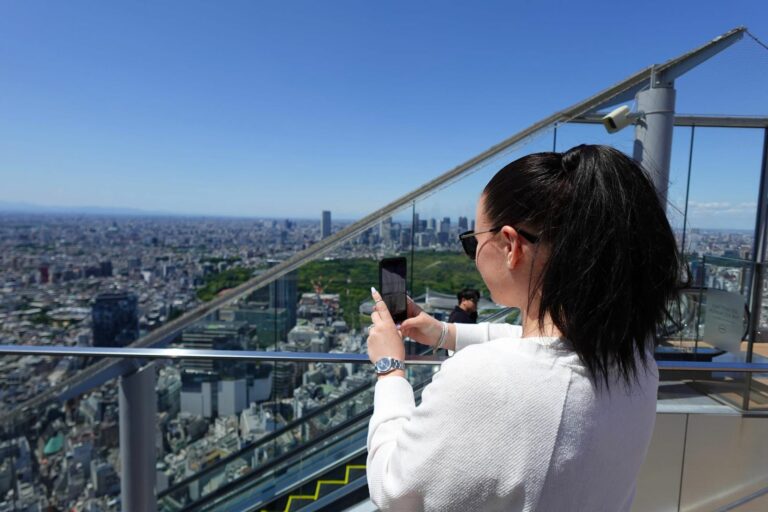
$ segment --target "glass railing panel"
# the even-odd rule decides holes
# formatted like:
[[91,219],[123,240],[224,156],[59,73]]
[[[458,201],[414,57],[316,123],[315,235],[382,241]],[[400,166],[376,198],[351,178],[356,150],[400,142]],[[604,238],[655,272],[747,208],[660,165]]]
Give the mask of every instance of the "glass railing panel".
[[[763,267],[762,279],[760,282],[760,294],[761,296],[759,310],[751,313],[756,316],[757,323],[754,342],[751,348],[750,361],[755,362],[768,362],[768,326],[768,276],[765,275],[765,268]],[[749,402],[746,402],[752,411],[768,412],[768,373],[762,374],[752,374],[750,377]]]
[[[711,256],[695,260],[696,264],[692,265],[695,279],[704,284],[684,290],[680,304],[673,310],[674,322],[669,322],[677,328],[666,333],[666,343],[657,350],[657,358],[670,361],[710,361],[721,364],[747,362],[763,362],[767,360],[758,351],[750,356],[748,338],[748,331],[752,313],[749,309],[752,274],[754,267],[751,261]],[[744,410],[763,410],[768,399],[764,376],[732,372],[697,372],[690,374],[690,381],[686,384],[711,398]]]
[[[368,380],[357,389],[348,391],[346,397],[331,401],[327,407],[317,403],[312,410],[297,396],[295,405],[297,413],[305,415],[296,418],[285,427],[277,429],[271,432],[265,428],[265,419],[270,417],[268,406],[252,404],[250,408],[242,412],[239,419],[241,444],[236,451],[222,456],[227,459],[211,468],[198,468],[180,484],[160,496],[162,504],[183,503],[191,503],[252,472],[269,465],[287,453],[295,451],[324,437],[339,426],[369,409],[372,405],[372,377],[369,373]],[[188,447],[186,453],[191,451]]]
[[[750,259],[754,253],[753,240],[756,216],[763,143],[763,130],[749,129],[705,128],[697,126],[693,135],[693,150],[686,152],[691,146],[691,130],[679,128],[674,133],[681,136],[675,146],[676,171],[686,170],[690,155],[690,184],[687,203],[681,203],[686,214],[685,223],[685,253],[697,256],[709,255],[743,259]],[[685,197],[682,185],[685,173],[675,172],[677,177],[674,197],[678,200]]]
[[[96,509],[107,511],[119,511],[121,493],[119,393],[118,380],[113,379],[98,388],[79,394],[69,395],[64,403],[51,402],[40,408],[38,414],[25,416],[17,423],[4,425],[4,435],[2,455],[5,464],[10,464],[9,475],[13,473],[13,482],[6,486],[0,499],[0,510],[69,510],[88,504]],[[6,390],[24,386],[24,382],[14,382],[23,375],[18,370],[28,365],[44,375],[52,375],[60,364],[70,364],[70,359],[45,356],[3,356],[0,376],[7,384]],[[146,439],[155,446],[154,439]],[[72,358],[71,364],[76,364],[76,358]]]
[[[365,328],[371,321],[364,304],[369,298],[371,286],[378,286],[378,258],[403,254],[404,241],[409,241],[411,210],[406,208],[405,213],[393,215],[372,228],[316,257],[299,268],[214,310],[204,318],[184,329],[174,340],[174,345],[192,348],[242,349],[296,352],[365,352]],[[245,365],[239,362],[183,361],[168,369],[172,386],[181,385],[179,403],[168,411],[171,422],[198,420],[206,428],[201,443],[216,435],[216,425],[228,418],[242,419],[245,414],[251,427],[238,431],[233,442],[219,450],[219,458],[230,456],[243,446],[280,429],[312,410],[370,382],[371,374],[369,365],[351,364],[336,366],[309,363],[277,362]],[[213,296],[223,293],[249,277],[265,272],[289,254],[273,249],[263,263],[255,268],[236,266],[222,270],[214,269],[204,288]],[[334,412],[324,421],[318,417],[302,432],[294,432],[272,440],[272,447],[261,447],[262,455],[244,458],[251,461],[236,470],[242,472],[280,454],[286,445],[310,441],[313,433],[326,431],[342,414]],[[208,454],[202,453],[202,463],[187,464],[182,470],[169,471],[169,486],[205,469]],[[212,475],[211,483],[199,492],[211,492],[229,479],[222,475]],[[183,441],[176,444],[171,459],[187,449]],[[304,245],[315,243],[322,234],[311,232]],[[230,468],[221,468],[222,473],[230,472]]]
[[687,355],[696,360],[710,360],[714,357],[719,357],[723,360],[744,361],[746,352],[746,336],[750,318],[749,303],[753,266],[752,261],[720,257],[707,256],[689,260],[693,285],[682,290],[679,301],[670,305],[670,317],[661,334],[668,351],[659,350],[673,360],[674,352],[679,352],[681,358]]
[[[378,257],[403,254],[402,247],[391,242],[398,237],[390,234],[389,249],[382,248],[380,239],[364,238],[348,243],[343,250],[308,263],[296,271],[296,323],[286,333],[279,331],[274,334],[277,344],[251,343],[260,349],[311,352],[335,351],[365,353],[365,329],[370,323],[370,287],[378,284]],[[218,401],[219,411],[187,410],[181,405],[178,414],[202,417],[209,426],[226,414],[248,415],[261,427],[239,437],[241,445],[253,442],[352,390],[371,382],[372,375],[368,364],[329,365],[280,362],[247,366],[251,369],[237,377],[238,365],[225,364],[226,376],[216,375],[215,384],[219,389],[211,392]],[[241,471],[251,469],[283,453],[285,445],[307,442],[331,428],[341,419],[367,405],[369,399],[359,395],[352,404],[345,404],[301,427],[300,431],[273,439],[271,447],[261,448],[262,457],[247,456],[243,459],[253,461]],[[215,331],[225,324],[244,323],[238,344],[221,338],[235,348],[247,345],[247,340],[262,340],[261,330],[269,331],[271,316],[265,320],[266,327],[261,329],[254,319],[252,297],[260,293],[268,300],[275,288],[266,287],[265,292],[258,292],[217,310],[210,326]],[[199,463],[190,470],[176,471],[169,479],[170,485],[188,478],[203,467]],[[227,481],[223,476],[210,479],[206,492]],[[190,328],[193,335],[206,326],[207,319]],[[181,501],[200,491],[188,490],[175,499]],[[396,222],[391,222],[385,229],[397,232]],[[231,410],[222,410],[225,400]],[[196,389],[190,391],[190,397],[201,390]],[[233,408],[231,403],[237,399],[240,403]],[[220,473],[228,472],[228,468],[221,468]],[[183,361],[180,366],[183,378]],[[182,444],[176,450],[184,450]]]
[[251,506],[266,503],[295,487],[298,482],[324,470],[329,466],[339,463],[343,458],[364,450],[366,438],[368,418],[358,421],[341,431],[337,432],[282,463],[253,479],[246,481],[230,490],[226,490],[198,505],[193,505],[189,510],[202,511],[225,511],[239,508],[245,505]]
[[[371,401],[365,410],[346,421],[341,423],[327,434],[319,437],[316,441],[307,443],[305,448],[281,460],[253,478],[244,478],[241,484],[230,486],[191,507],[190,510],[201,511],[218,511],[231,510],[245,504],[252,507],[264,505],[273,499],[294,488],[306,479],[311,481],[313,477],[334,466],[365,453],[368,421],[373,410]],[[421,379],[421,372],[414,374],[409,371],[408,378],[414,385],[414,394],[418,403],[425,383]],[[297,490],[293,494],[300,494]]]

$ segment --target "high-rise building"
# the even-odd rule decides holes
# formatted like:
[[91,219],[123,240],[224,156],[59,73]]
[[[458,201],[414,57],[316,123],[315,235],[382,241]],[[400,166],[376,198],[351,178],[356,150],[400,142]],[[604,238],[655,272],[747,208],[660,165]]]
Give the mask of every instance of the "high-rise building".
[[[298,275],[297,271],[293,271],[274,281],[269,285],[254,292],[250,298],[251,302],[263,302],[268,304],[269,308],[276,311],[285,310],[284,319],[281,323],[282,327],[279,329],[274,329],[280,333],[275,334],[276,338],[270,337],[273,342],[279,340],[285,341],[285,336],[290,329],[296,325],[297,315],[297,304],[299,299],[298,292]],[[267,263],[270,268],[281,262],[276,260],[268,260]],[[260,332],[260,341],[265,341],[262,337]]]
[[411,228],[405,227],[400,232],[400,244],[403,249],[410,248],[411,244],[411,236],[412,238]]
[[372,231],[373,230],[369,229],[361,233],[359,237],[359,243],[366,246],[370,244],[372,235]]
[[[220,413],[220,394],[221,381],[246,381],[250,367],[240,362],[189,359],[181,361],[181,379],[180,406],[181,410],[204,417],[214,417]],[[243,350],[252,334],[252,327],[246,322],[208,322],[187,328],[182,334],[182,344],[185,348],[208,349]],[[233,403],[243,402],[240,398],[233,402],[234,398],[223,407],[229,415]]]
[[449,217],[444,217],[440,223],[440,227],[439,231],[442,233],[449,233],[450,231],[450,227],[451,223]]
[[379,225],[379,237],[382,242],[390,242],[392,235],[392,218],[388,217],[382,221]]
[[324,239],[331,235],[331,212],[326,210],[327,211],[322,211],[321,226],[321,238]]
[[96,298],[92,308],[93,340],[93,346],[108,347],[118,347],[125,346],[138,339],[139,335],[138,308],[138,300],[135,294],[127,292],[112,292],[99,294]]
[[113,273],[113,266],[111,261],[107,260],[100,263],[100,276],[103,277],[112,277]]
[[[196,324],[184,330],[182,334],[182,344],[185,348],[206,350],[217,349],[242,350],[246,348],[253,329],[248,323],[243,321],[225,322],[212,322]],[[221,361],[216,361],[209,359],[185,359],[180,362],[182,372],[191,372],[220,375],[232,373],[239,377],[238,369],[231,364],[221,364]]]
[[[291,362],[276,362],[273,374],[273,391],[275,399],[291,397],[295,388],[299,385],[304,364],[299,364]],[[289,342],[279,344],[279,350],[286,352],[297,352],[298,349],[295,343]]]
[[[283,341],[287,338],[287,334],[295,323],[296,307],[294,303],[293,313],[294,317],[293,324],[289,324],[288,316],[290,312],[285,308],[265,307],[263,302],[246,303],[234,308],[222,308],[222,313],[230,314],[233,320],[239,322],[246,322],[255,331],[259,349],[266,349],[279,341]],[[252,350],[258,347],[249,346]]]
[[49,267],[46,265],[42,265],[44,266],[40,266],[39,270],[40,276],[40,283],[42,284],[46,284],[50,282]]
[[458,227],[461,232],[467,231],[468,229],[468,221],[467,217],[464,217],[460,216],[458,220]]

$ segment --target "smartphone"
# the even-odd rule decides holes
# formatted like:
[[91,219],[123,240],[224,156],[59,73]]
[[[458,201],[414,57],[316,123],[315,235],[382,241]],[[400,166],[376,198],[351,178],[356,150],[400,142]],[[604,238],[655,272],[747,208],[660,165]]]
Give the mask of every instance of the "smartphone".
[[407,316],[406,282],[407,268],[407,261],[405,257],[395,257],[382,259],[379,264],[379,291],[395,323],[398,324],[406,320]]

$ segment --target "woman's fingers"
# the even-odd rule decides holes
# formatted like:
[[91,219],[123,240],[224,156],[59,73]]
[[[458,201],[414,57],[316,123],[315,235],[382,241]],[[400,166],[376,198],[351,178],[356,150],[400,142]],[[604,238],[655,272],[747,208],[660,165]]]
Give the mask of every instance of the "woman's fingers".
[[392,318],[384,301],[378,291],[373,287],[371,287],[371,293],[374,300],[374,310],[372,314],[372,320],[377,313],[381,321],[388,322],[386,321],[393,322]]

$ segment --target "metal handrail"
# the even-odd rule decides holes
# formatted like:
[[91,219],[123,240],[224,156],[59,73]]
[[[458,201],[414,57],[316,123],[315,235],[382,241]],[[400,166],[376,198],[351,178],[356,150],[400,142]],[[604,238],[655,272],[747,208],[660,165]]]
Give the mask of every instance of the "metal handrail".
[[[233,360],[259,362],[280,362],[369,363],[369,357],[365,354],[347,353],[254,351],[242,350],[216,350],[165,348],[130,348],[96,347],[40,346],[16,345],[0,345],[0,355],[34,355],[58,357],[88,357],[129,358],[152,360],[159,359],[190,359]],[[751,373],[768,373],[768,363],[676,361],[656,361],[657,367],[662,370],[705,371]],[[421,355],[407,356],[407,363],[418,365],[441,365],[447,358],[443,356]]]

